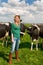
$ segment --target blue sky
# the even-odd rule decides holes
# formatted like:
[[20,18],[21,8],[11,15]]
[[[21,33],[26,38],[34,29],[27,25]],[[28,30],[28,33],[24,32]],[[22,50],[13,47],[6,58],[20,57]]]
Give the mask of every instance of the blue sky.
[[30,5],[35,1],[37,0],[26,0],[26,2],[30,4]]
[[[37,0],[25,0],[25,2],[30,4],[30,5],[35,1]],[[8,0],[1,0],[1,2],[8,2]],[[21,1],[22,1],[23,0],[21,0]]]
[[9,0],[1,0],[1,2],[7,2]]

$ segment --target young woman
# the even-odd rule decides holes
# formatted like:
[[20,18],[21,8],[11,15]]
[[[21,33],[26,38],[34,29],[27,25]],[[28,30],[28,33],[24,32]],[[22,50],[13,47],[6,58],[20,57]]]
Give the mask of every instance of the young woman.
[[19,15],[15,15],[14,19],[14,23],[12,23],[11,30],[11,36],[12,46],[9,56],[9,64],[13,63],[12,62],[12,53],[15,51],[16,58],[19,62],[20,60],[18,57],[18,51],[20,39],[20,16]]

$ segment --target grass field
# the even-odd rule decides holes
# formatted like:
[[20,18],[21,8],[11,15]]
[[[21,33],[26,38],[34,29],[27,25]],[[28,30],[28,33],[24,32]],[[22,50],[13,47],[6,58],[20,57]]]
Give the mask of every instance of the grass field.
[[[17,62],[17,60],[15,59],[15,53],[13,53],[13,58],[12,58],[12,65],[43,65],[43,50],[41,49],[41,46],[40,46],[41,45],[41,42],[39,43],[39,50],[37,52],[35,48],[35,44],[34,44],[34,49],[32,51],[30,50],[30,46],[31,45],[30,42],[31,42],[30,36],[27,34],[23,36],[23,38],[21,38],[20,48],[19,48],[19,57],[20,57],[20,62]],[[9,46],[8,47],[5,46],[5,47],[3,47],[0,45],[0,65],[10,65],[8,64],[9,54],[11,48],[11,46],[9,42]],[[1,43],[0,43],[1,44]]]
[[[23,37],[22,39],[21,37],[21,44],[20,42],[19,52],[20,62],[16,62],[18,61],[15,59],[15,53],[13,53],[12,61],[12,65],[43,65],[43,50],[41,46],[41,40],[39,38],[39,50],[37,51],[36,52],[35,45],[34,43],[34,48],[31,52],[30,48],[31,44],[31,40],[30,36],[26,33]],[[1,40],[0,45],[0,65],[10,65],[8,63],[10,48],[11,50],[11,45],[10,44],[12,43],[9,43],[8,47],[4,46],[5,47],[1,46],[2,42]]]

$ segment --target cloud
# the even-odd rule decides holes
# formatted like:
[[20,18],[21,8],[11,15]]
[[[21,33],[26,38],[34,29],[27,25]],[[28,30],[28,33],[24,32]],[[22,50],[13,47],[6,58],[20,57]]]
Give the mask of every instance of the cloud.
[[19,1],[21,0],[8,0],[8,3],[2,2],[0,8],[0,21],[3,21],[1,22],[6,21],[7,22],[8,21],[12,22],[13,20],[14,15],[19,14],[20,15],[22,20],[23,20],[24,23],[42,23],[43,21],[43,0],[37,0],[32,3],[34,4],[29,5],[28,2],[27,4],[25,0]]
[[42,22],[43,24],[43,0],[38,1],[40,0],[38,0],[34,2],[33,6],[35,6],[37,8],[36,11],[33,12],[35,19],[36,20],[41,23]]

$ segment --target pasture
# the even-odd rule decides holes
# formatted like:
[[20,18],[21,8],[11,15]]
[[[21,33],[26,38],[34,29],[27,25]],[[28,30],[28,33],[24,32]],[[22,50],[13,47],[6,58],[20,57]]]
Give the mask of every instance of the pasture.
[[[39,49],[40,50],[36,51],[35,43],[34,46],[34,48],[31,52],[30,48],[31,44],[31,39],[29,35],[25,32],[26,33],[21,39],[19,50],[20,63],[19,61],[18,63],[16,59],[15,58],[15,53],[13,53],[12,61],[12,65],[43,65],[43,54],[42,43],[41,39],[42,40],[40,37],[39,41],[38,45],[39,43],[38,47],[39,45]],[[8,63],[10,48],[11,50],[11,42],[9,42],[7,48],[5,44],[4,48],[2,45],[1,47],[2,41],[0,41],[0,65],[10,65]],[[27,27],[27,24],[26,25]]]

